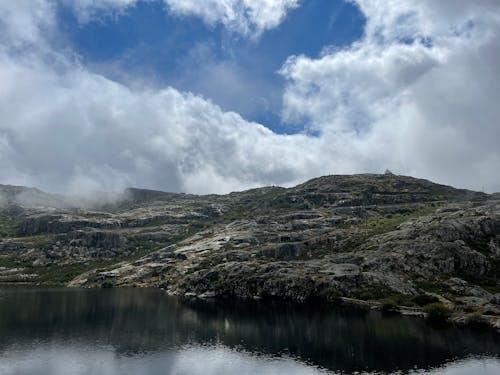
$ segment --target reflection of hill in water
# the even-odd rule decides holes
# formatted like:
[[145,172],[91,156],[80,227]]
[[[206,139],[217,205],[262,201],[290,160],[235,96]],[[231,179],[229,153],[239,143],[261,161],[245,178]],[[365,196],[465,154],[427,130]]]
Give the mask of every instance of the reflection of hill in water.
[[12,344],[23,344],[38,340],[72,340],[88,345],[95,343],[112,345],[120,354],[155,352],[190,344],[219,344],[248,351],[266,354],[287,353],[304,361],[336,370],[389,370],[433,367],[454,359],[474,354],[489,354],[500,355],[500,337],[492,331],[479,332],[451,327],[433,329],[422,320],[397,316],[385,317],[377,312],[368,312],[344,308],[327,308],[309,305],[294,306],[281,303],[186,301],[165,296],[162,292],[154,290],[119,289],[109,290],[60,290],[56,291],[7,289],[0,293],[0,351]]

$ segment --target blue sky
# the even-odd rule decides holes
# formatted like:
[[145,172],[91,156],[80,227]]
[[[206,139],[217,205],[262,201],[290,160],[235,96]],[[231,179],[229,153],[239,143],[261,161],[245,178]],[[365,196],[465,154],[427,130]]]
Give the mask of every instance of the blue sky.
[[304,123],[284,123],[280,117],[284,79],[278,72],[289,56],[302,54],[316,58],[325,47],[345,48],[362,36],[365,20],[358,7],[352,3],[341,0],[316,0],[302,2],[301,6],[291,11],[280,25],[257,38],[249,38],[230,32],[221,24],[209,25],[199,18],[170,14],[163,1],[139,2],[119,14],[106,14],[89,22],[80,22],[72,8],[65,4],[59,4],[58,20],[72,49],[78,54],[85,65],[112,79],[128,84],[140,77],[147,84],[159,87],[168,86],[202,95],[228,111],[236,111],[249,120],[261,123],[278,133],[294,133],[304,131]]

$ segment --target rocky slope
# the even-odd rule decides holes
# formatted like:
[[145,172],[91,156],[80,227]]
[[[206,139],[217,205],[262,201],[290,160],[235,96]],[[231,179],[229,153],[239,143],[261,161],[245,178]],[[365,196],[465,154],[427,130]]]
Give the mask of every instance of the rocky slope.
[[292,188],[268,187],[224,195],[201,196],[136,189],[129,189],[112,204],[102,204],[91,210],[72,207],[65,198],[36,191],[37,200],[20,199],[27,188],[1,187],[0,192],[5,191],[0,212],[0,282],[57,283],[86,287],[129,286],[160,287],[172,294],[206,297],[281,298],[299,301],[316,300],[331,301],[368,301],[373,305],[394,309],[398,304],[418,313],[425,304],[441,301],[454,309],[456,318],[463,319],[469,313],[474,318],[498,326],[500,313],[500,196],[457,189],[414,178],[385,174],[320,177]]

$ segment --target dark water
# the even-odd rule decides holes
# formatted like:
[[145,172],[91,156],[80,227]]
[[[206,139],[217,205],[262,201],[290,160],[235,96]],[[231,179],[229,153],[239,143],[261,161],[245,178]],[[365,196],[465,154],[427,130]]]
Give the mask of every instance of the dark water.
[[217,302],[191,301],[168,297],[162,291],[131,289],[90,290],[61,290],[7,288],[0,290],[0,374],[65,374],[239,374],[303,374],[355,372],[388,373],[400,371],[404,373],[483,374],[500,374],[500,337],[492,331],[476,331],[449,326],[436,328],[419,319],[391,316],[348,308],[335,308],[323,306],[300,306],[266,302]]

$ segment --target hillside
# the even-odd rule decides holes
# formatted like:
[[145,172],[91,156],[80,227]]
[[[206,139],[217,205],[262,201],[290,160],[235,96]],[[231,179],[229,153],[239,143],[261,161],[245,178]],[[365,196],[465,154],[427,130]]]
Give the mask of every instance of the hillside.
[[137,189],[129,189],[111,204],[101,204],[92,210],[65,206],[57,203],[66,199],[36,191],[37,205],[19,198],[27,188],[0,187],[0,191],[9,191],[0,210],[0,281],[6,283],[59,284],[90,287],[117,286],[160,287],[172,294],[207,297],[278,298],[300,301],[367,301],[376,306],[394,309],[396,305],[411,308],[417,313],[423,305],[438,301],[453,306],[457,319],[463,319],[465,314],[476,313],[492,324],[497,324],[500,313],[500,204],[498,196],[458,189],[406,176],[364,174],[320,177],[292,188],[268,187],[223,195],[202,196]]

